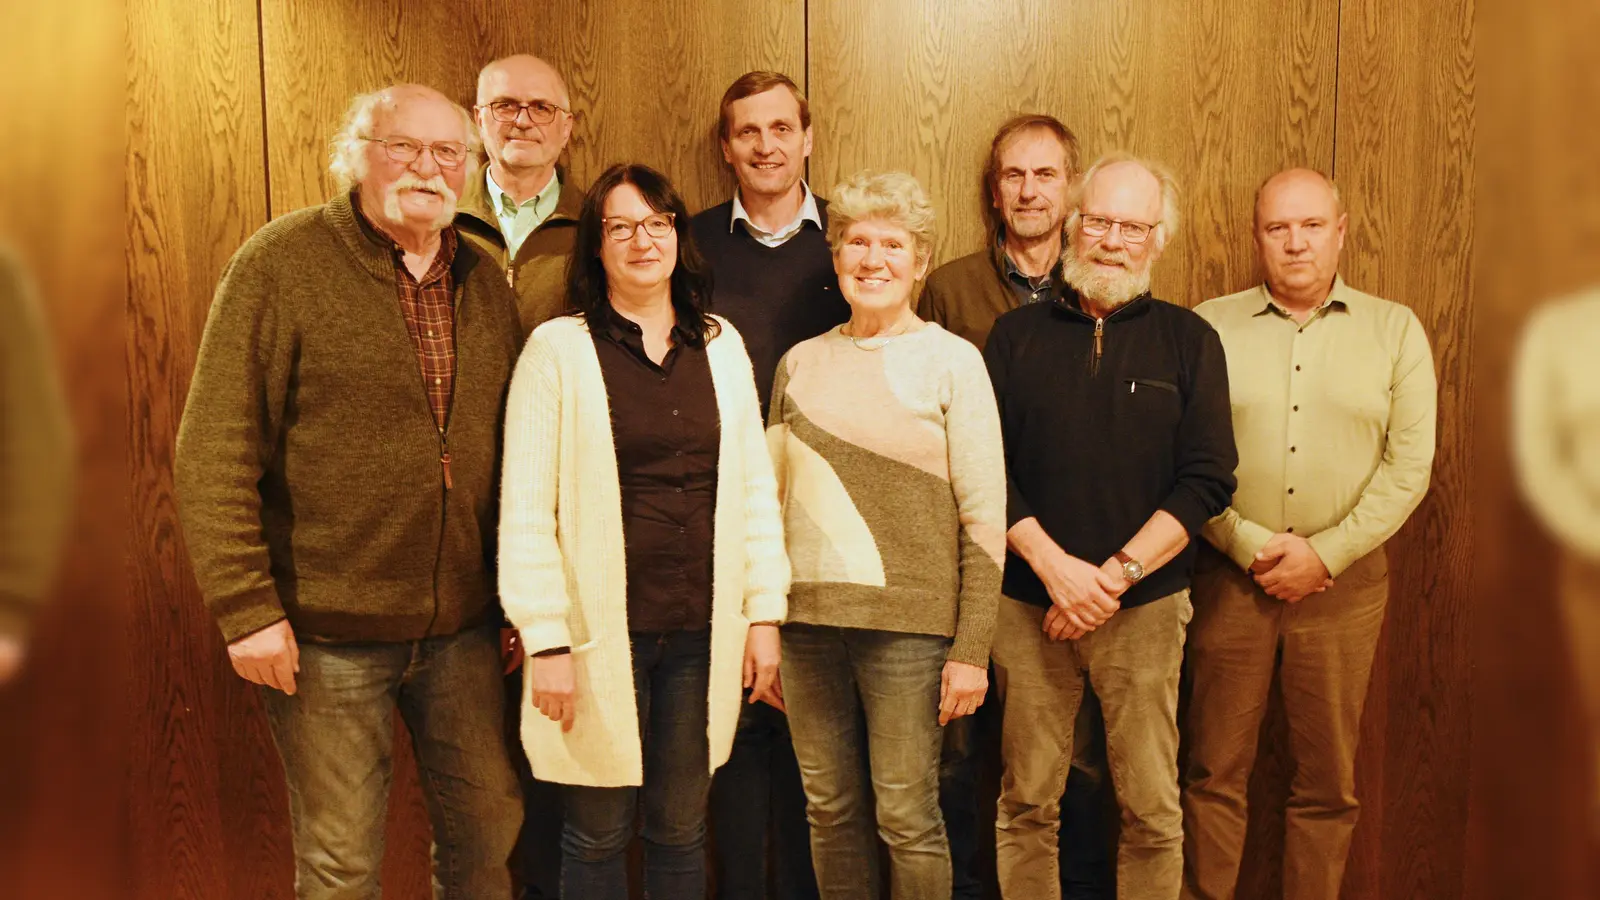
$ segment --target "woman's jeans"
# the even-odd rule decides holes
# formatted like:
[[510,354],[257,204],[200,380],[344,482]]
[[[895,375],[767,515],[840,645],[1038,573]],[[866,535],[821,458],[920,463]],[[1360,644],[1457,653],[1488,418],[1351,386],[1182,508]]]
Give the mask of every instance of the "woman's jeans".
[[627,849],[633,837],[638,809],[642,802],[645,886],[651,900],[704,900],[707,891],[704,844],[710,782],[707,712],[710,659],[710,631],[632,632],[632,658],[643,755],[643,787],[564,786],[565,818],[562,835],[562,897],[572,900],[628,900]]
[[782,628],[782,686],[807,798],[813,861],[821,896],[830,900],[876,900],[881,896],[874,829],[889,849],[891,896],[897,900],[924,900],[951,896],[951,866],[948,843],[938,801],[942,730],[938,722],[941,678],[951,640],[940,636],[790,623]]

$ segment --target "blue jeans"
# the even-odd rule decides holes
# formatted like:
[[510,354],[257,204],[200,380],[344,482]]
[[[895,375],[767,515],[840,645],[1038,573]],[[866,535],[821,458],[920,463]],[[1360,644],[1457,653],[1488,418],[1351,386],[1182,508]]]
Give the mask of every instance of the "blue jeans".
[[506,900],[512,896],[507,862],[523,818],[522,796],[501,735],[504,707],[497,629],[480,628],[453,635],[399,643],[301,644],[296,695],[262,687],[264,705],[286,774],[296,862],[295,893],[300,900],[378,900],[392,765],[393,712],[397,707],[412,739],[422,789],[433,828],[433,881],[436,900]]
[[710,630],[631,634],[632,661],[643,751],[643,785],[639,787],[564,786],[565,818],[562,835],[561,897],[571,900],[628,900],[627,853],[642,797],[645,885],[650,900],[705,900],[707,885],[704,851],[707,806],[710,787],[707,703],[710,665]]
[[783,688],[808,805],[813,860],[821,895],[830,900],[876,900],[880,896],[877,847],[874,838],[874,804],[877,834],[889,848],[891,896],[897,900],[924,900],[951,896],[951,857],[939,805],[939,773],[942,730],[937,722],[941,676],[951,639],[940,636],[792,624],[782,629]]
[[767,900],[770,834],[774,896],[780,900],[817,900],[819,895],[812,868],[805,798],[786,714],[762,702],[743,706],[730,758],[714,777],[711,798],[711,823],[715,838],[718,900]]

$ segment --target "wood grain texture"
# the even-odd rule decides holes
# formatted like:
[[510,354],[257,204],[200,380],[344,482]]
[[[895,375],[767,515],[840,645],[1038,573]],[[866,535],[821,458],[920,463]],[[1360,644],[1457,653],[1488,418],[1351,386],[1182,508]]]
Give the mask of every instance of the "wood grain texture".
[[1268,174],[1287,164],[1332,167],[1337,0],[1211,0],[1130,5],[1104,0],[1067,4],[1030,0],[1008,4],[914,0],[858,4],[831,0],[810,3],[811,67],[809,89],[817,125],[812,181],[821,193],[860,169],[904,169],[922,180],[940,213],[934,264],[979,249],[983,239],[981,169],[993,131],[1018,111],[1043,111],[1057,116],[1079,135],[1086,164],[1100,154],[1121,148],[1162,161],[1176,171],[1184,197],[1179,235],[1155,268],[1156,294],[1187,306],[1246,286],[1256,277],[1248,230],[1254,186]]
[[233,0],[199,7],[170,0],[137,0],[128,9],[128,101],[127,222],[130,307],[127,354],[131,407],[129,476],[135,520],[129,569],[134,598],[132,691],[142,720],[132,750],[131,849],[140,897],[287,897],[283,778],[251,693],[228,667],[218,631],[200,602],[178,528],[171,473],[174,440],[212,291],[224,262],[267,217],[255,3]]
[[1335,171],[1351,215],[1344,276],[1357,287],[1409,305],[1419,316],[1431,340],[1440,385],[1438,442],[1431,491],[1391,546],[1392,594],[1380,667],[1364,722],[1361,785],[1367,803],[1357,834],[1344,897],[1457,897],[1463,890],[1471,728],[1472,655],[1469,606],[1473,513],[1471,502],[1472,299],[1474,88],[1472,0],[1398,6],[1366,0],[1343,0],[1340,23],[1339,89]]
[[[178,530],[171,480],[172,447],[212,289],[225,260],[266,217],[255,6],[247,1],[222,4],[197,17],[183,4],[144,2],[129,7],[129,280],[134,312],[128,335],[130,394],[136,398],[130,436],[135,531],[133,653],[155,664],[134,687],[156,716],[135,747],[133,823],[137,882],[147,897],[218,895],[225,884],[234,896],[284,896],[288,883],[281,877],[288,848],[279,822],[284,814],[281,772],[250,693],[228,668],[214,625],[199,601]],[[238,865],[264,856],[277,858],[277,867]]]
[[266,129],[271,177],[271,213],[275,216],[328,199],[335,187],[326,174],[329,143],[354,95],[402,82],[427,83],[469,108],[474,99],[477,71],[493,58],[528,49],[523,36],[539,30],[539,6],[502,0],[469,3],[410,3],[399,0],[261,0],[261,30],[264,71]]
[[668,174],[692,211],[720,203],[731,197],[734,182],[722,158],[716,134],[720,99],[729,84],[747,71],[764,68],[782,71],[803,85],[805,51],[805,0],[711,0],[641,4],[612,0],[593,0],[585,4],[565,5],[532,33],[532,51],[552,62],[565,75],[578,117],[568,151],[574,179],[585,185],[613,162],[643,162]]

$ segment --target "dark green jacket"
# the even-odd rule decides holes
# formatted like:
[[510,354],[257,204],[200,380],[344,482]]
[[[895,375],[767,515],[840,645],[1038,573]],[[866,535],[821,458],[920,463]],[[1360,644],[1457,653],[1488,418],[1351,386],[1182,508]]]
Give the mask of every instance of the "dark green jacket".
[[494,261],[516,292],[517,304],[524,333],[529,334],[540,324],[566,311],[566,272],[576,239],[577,222],[584,200],[584,193],[558,173],[562,180],[556,207],[550,216],[530,233],[519,247],[515,259],[510,259],[506,242],[499,228],[498,219],[490,205],[483,173],[481,169],[472,178],[460,202],[455,222],[459,232]]
[[[362,221],[349,195],[278,218],[253,235],[227,265],[210,310],[177,442],[176,485],[185,539],[202,594],[229,642],[287,616],[299,639],[317,641],[400,641],[450,633],[499,617],[493,569],[504,401],[522,337],[511,292],[494,262],[461,240],[454,262],[456,378],[450,414],[442,433],[435,423],[397,296],[392,246]],[[446,489],[440,457],[449,449],[453,487]]]

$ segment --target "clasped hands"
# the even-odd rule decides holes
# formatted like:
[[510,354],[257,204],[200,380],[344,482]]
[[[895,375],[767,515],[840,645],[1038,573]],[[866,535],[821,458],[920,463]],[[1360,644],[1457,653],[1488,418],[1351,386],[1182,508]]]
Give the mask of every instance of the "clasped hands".
[[1041,628],[1052,641],[1075,640],[1103,625],[1120,609],[1120,597],[1130,585],[1122,572],[1121,566],[1113,559],[1098,567],[1056,548],[1049,555],[1044,564],[1036,569],[1052,601]]
[[1260,588],[1270,596],[1289,603],[1298,602],[1313,593],[1321,592],[1332,586],[1334,581],[1320,556],[1307,539],[1293,534],[1279,533],[1273,535],[1256,555],[1249,572]]

